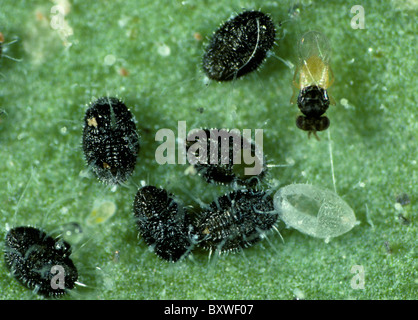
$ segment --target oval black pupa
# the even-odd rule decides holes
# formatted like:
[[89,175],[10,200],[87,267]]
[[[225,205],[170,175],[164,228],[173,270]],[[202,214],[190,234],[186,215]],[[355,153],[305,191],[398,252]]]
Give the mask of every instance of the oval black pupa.
[[[252,141],[250,141],[237,130],[219,129],[209,129],[205,128],[191,131],[186,142],[186,150],[193,159],[192,163],[197,173],[203,177],[208,183],[223,184],[231,184],[235,183],[249,187],[254,187],[264,178],[267,172],[266,160],[261,149]],[[201,157],[199,153],[206,151],[206,157]],[[251,159],[251,164],[247,158],[247,154]],[[227,152],[222,151],[227,149]]]
[[138,153],[140,148],[139,137],[132,114],[125,104],[118,99],[113,97],[102,97],[91,103],[85,114],[82,144],[86,161],[101,182],[108,184],[120,184],[127,180],[132,174],[134,170]]
[[278,219],[278,214],[275,213],[273,199],[269,194],[263,191],[259,191],[243,189],[231,192],[220,197],[211,203],[208,209],[203,211],[197,219],[194,225],[196,236],[196,242],[202,247],[209,250],[215,250],[219,252],[231,252],[238,251],[251,246],[257,242],[270,230],[274,227]]
[[271,18],[265,13],[258,11],[245,11],[224,23],[213,35],[203,57],[203,69],[209,78],[218,81],[229,81],[247,74],[255,70],[262,64],[266,57],[267,53],[272,47],[274,43],[276,34],[276,28]]
[[191,225],[187,214],[182,206],[175,200],[173,195],[169,193],[165,190],[154,186],[144,186],[137,191],[134,202],[134,214],[139,232],[147,245],[151,247],[156,255],[163,259],[174,263],[189,254],[192,246],[192,242],[189,236],[189,229]]
[[[31,226],[21,226],[9,230],[6,236],[5,243],[4,254],[5,264],[12,274],[21,284],[39,294],[46,297],[58,297],[65,294],[74,287],[78,277],[78,271],[70,257],[71,251],[71,245],[67,242],[61,239],[55,239],[48,235],[43,231]],[[54,278],[61,270],[62,284],[55,282]]]

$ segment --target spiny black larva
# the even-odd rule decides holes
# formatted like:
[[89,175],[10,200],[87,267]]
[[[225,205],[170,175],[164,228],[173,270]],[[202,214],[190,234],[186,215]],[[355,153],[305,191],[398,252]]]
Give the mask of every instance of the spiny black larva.
[[[55,239],[48,235],[43,231],[31,226],[20,226],[9,230],[6,236],[4,254],[5,264],[12,274],[21,284],[39,294],[46,297],[59,297],[64,295],[71,289],[73,289],[78,277],[78,271],[70,257],[71,251],[71,245],[67,242],[61,239]],[[58,268],[62,268],[64,277],[64,286],[53,286],[54,277],[57,273]]]
[[127,180],[132,174],[134,170],[138,153],[140,148],[139,137],[132,114],[125,104],[118,99],[113,97],[102,97],[91,103],[85,114],[82,145],[86,161],[101,182],[108,184],[120,184]]
[[[204,178],[207,182],[217,184],[229,184],[236,183],[243,186],[252,187],[256,186],[265,176],[267,172],[266,160],[264,155],[257,151],[254,141],[249,141],[239,133],[235,133],[233,130],[221,129],[206,129],[200,129],[204,135],[202,141],[196,136],[192,139],[186,141],[186,152],[198,142],[204,145],[204,148],[207,152],[205,159],[207,161],[200,161],[193,164],[196,172]],[[243,158],[244,150],[251,148],[251,154],[254,155],[254,164],[250,164],[254,168],[259,168],[259,174],[249,175],[245,175],[245,169],[250,167],[245,162]],[[212,143],[211,132],[217,137],[217,163],[214,163],[210,160],[212,155],[211,148]],[[234,154],[238,152],[238,147],[241,155],[240,163],[234,163]],[[227,157],[222,152],[222,146],[228,145],[229,151]],[[193,148],[197,150],[190,150],[197,159],[201,159],[199,155],[199,149]]]
[[219,252],[234,252],[251,246],[257,242],[270,230],[274,227],[278,219],[278,214],[275,213],[273,201],[272,197],[266,192],[243,189],[234,191],[220,197],[210,204],[209,208],[203,211],[195,221],[194,226],[196,237],[196,242],[200,246],[211,251],[215,250]]
[[144,240],[153,250],[156,255],[163,259],[171,262],[175,262],[189,254],[192,246],[192,242],[189,236],[191,223],[188,216],[183,207],[175,200],[173,195],[162,189],[152,186],[144,186],[137,191],[134,202],[134,214],[139,232]]
[[218,81],[229,81],[247,74],[257,69],[265,59],[267,53],[272,47],[274,43],[276,34],[276,28],[271,18],[267,15],[259,11],[245,11],[224,23],[213,35],[203,57],[203,69],[209,78]]

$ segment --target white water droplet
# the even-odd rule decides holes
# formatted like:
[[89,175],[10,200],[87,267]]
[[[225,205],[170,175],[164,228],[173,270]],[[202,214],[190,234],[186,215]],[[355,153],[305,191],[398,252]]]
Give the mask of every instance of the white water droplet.
[[159,55],[163,56],[164,57],[169,56],[171,54],[171,50],[170,47],[165,44],[160,44],[158,47],[157,51]]

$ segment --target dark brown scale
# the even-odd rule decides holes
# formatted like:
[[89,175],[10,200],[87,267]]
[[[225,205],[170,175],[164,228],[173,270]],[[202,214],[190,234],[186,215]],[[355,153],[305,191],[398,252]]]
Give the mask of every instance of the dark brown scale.
[[[6,266],[12,274],[21,284],[39,294],[48,297],[58,297],[67,293],[69,289],[73,289],[78,277],[78,272],[70,257],[71,251],[71,247],[69,243],[60,239],[55,239],[40,230],[33,227],[25,226],[12,228],[7,234],[5,241],[4,257]],[[55,274],[51,272],[53,266],[61,266],[64,270],[64,289],[52,287],[51,282]]]
[[202,247],[209,250],[215,250],[222,252],[237,251],[251,246],[260,240],[264,234],[273,228],[278,219],[278,215],[274,211],[273,200],[269,194],[261,191],[253,191],[244,189],[232,192],[221,197],[210,204],[209,208],[202,213],[195,223],[195,227],[197,238],[197,242]]
[[229,81],[247,74],[257,69],[265,59],[267,53],[272,47],[274,43],[276,30],[274,24],[269,16],[259,11],[245,11],[232,19],[224,23],[214,34],[207,48],[203,58],[203,69],[209,78],[218,81]]
[[83,142],[83,149],[86,161],[100,181],[109,184],[118,184],[127,180],[133,173],[136,163],[136,159],[140,148],[139,139],[132,113],[129,110],[121,101],[116,98],[103,97],[93,102],[87,110],[84,119]]
[[157,188],[153,186],[146,186],[139,189],[134,200],[134,214],[139,232],[147,245],[152,247],[155,253],[161,258],[168,261],[175,262],[189,254],[192,246],[192,243],[189,234],[190,222],[187,214],[174,198],[173,194],[169,194],[166,190]]

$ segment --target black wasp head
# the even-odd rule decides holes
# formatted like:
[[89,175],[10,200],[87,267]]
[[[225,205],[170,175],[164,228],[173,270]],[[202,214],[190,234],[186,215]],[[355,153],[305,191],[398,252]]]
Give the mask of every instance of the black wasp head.
[[317,118],[312,118],[306,117],[301,115],[297,117],[296,122],[296,126],[300,129],[306,131],[310,133],[314,133],[314,136],[316,131],[321,131],[325,130],[329,127],[330,123],[330,120],[325,116],[324,116]]

